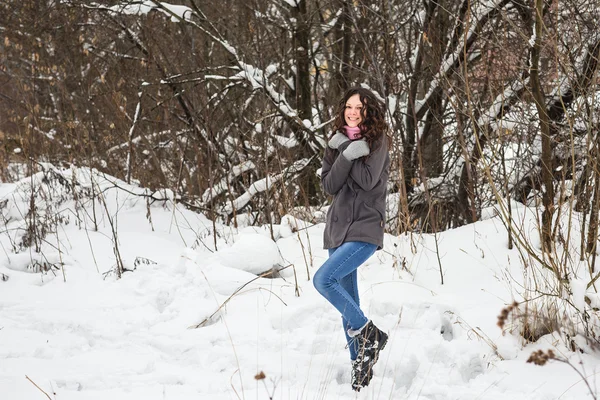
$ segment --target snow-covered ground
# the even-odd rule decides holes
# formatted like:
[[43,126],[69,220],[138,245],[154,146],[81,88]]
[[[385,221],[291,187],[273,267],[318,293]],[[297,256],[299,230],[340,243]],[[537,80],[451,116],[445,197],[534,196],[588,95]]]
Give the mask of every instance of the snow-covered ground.
[[[110,188],[111,184],[98,178],[110,220],[101,201],[63,200],[45,216],[68,215],[42,245],[41,255],[28,250],[13,253],[26,222],[28,179],[16,184],[0,184],[0,202],[3,216],[0,261],[0,273],[9,278],[0,282],[0,399],[114,400],[136,399],[351,399],[510,400],[589,399],[593,398],[577,370],[584,375],[595,391],[599,366],[596,356],[566,351],[558,338],[547,334],[536,343],[525,346],[516,335],[504,334],[496,324],[501,309],[513,301],[523,271],[517,250],[508,250],[505,228],[497,217],[437,235],[385,236],[385,247],[359,269],[361,301],[368,316],[391,336],[378,364],[371,385],[357,394],[350,388],[350,364],[338,313],[315,290],[310,279],[327,256],[322,247],[323,224],[311,225],[287,216],[282,225],[273,226],[274,242],[269,227],[236,229],[218,224],[168,201],[150,203],[135,194],[145,191],[116,182],[126,190]],[[525,362],[536,349],[552,349],[572,364],[554,361],[540,367]],[[107,272],[117,264],[111,222],[117,233],[118,249],[126,271],[120,280]],[[277,279],[257,278],[257,274],[272,268],[284,268]],[[78,169],[76,179],[81,188],[90,187],[90,176]],[[44,263],[62,267],[42,274],[33,270]],[[73,198],[66,190],[45,188],[44,193],[64,194]],[[67,170],[67,182],[76,182]],[[526,218],[526,208],[516,209]],[[254,379],[262,370],[265,379]],[[99,229],[94,230],[93,212]],[[445,279],[441,285],[440,267]]]

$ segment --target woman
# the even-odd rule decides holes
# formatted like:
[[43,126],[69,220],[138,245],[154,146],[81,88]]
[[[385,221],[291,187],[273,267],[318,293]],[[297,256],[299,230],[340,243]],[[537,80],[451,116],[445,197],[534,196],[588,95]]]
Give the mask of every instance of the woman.
[[387,334],[378,329],[365,315],[360,308],[357,280],[357,268],[383,246],[386,188],[390,162],[388,152],[387,127],[382,106],[371,91],[361,88],[351,88],[345,95],[339,105],[335,122],[335,130],[328,142],[322,165],[321,179],[324,190],[334,198],[328,212],[324,236],[324,247],[329,251],[329,257],[314,276],[314,286],[341,314],[352,362],[352,388],[357,391],[368,385],[372,377],[372,369],[388,339]]

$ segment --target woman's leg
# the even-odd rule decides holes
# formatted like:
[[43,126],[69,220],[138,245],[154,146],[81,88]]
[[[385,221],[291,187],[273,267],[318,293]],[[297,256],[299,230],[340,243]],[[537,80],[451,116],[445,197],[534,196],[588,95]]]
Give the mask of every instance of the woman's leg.
[[[357,270],[355,270],[344,277],[340,280],[340,284],[344,290],[346,290],[351,296],[360,308],[360,302],[358,288],[357,274]],[[357,357],[358,349],[357,342],[352,338],[348,334],[348,329],[352,329],[351,328],[347,320],[342,316],[342,321],[344,333],[347,341],[347,345],[349,349],[350,353],[350,357],[353,362]],[[329,249],[329,257],[333,254],[337,248],[332,248],[334,249]]]
[[[361,242],[348,242],[329,252],[330,256],[317,272],[313,279],[314,287],[342,314],[344,330],[350,329],[357,330],[364,326],[368,321],[359,306],[358,289],[356,283],[356,270],[376,251],[377,245]],[[356,358],[356,354],[351,347],[351,357]]]
[[[340,281],[340,285],[348,292],[359,307],[360,307],[360,302],[358,290],[357,279],[357,270],[355,270],[344,277]],[[357,358],[358,348],[358,343],[352,338],[348,335],[348,330],[352,329],[347,320],[342,316],[343,327],[348,346],[350,352],[350,356],[351,360],[355,360]]]

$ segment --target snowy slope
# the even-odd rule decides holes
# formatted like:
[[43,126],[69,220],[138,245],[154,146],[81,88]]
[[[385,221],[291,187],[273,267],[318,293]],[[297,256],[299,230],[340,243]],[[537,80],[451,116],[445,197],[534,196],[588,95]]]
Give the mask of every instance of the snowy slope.
[[[60,224],[41,246],[45,258],[30,251],[12,252],[27,211],[26,181],[15,184],[0,184],[0,202],[8,200],[2,214],[11,216],[1,237],[0,273],[9,277],[0,286],[0,399],[47,399],[67,400],[76,399],[352,399],[503,399],[543,400],[592,398],[580,375],[567,363],[553,362],[541,367],[525,363],[532,351],[551,348],[571,361],[594,385],[599,362],[591,355],[566,352],[551,334],[524,348],[517,336],[503,335],[496,322],[501,309],[512,302],[523,270],[516,250],[507,250],[506,230],[498,219],[493,218],[437,235],[386,236],[385,247],[359,269],[361,300],[367,315],[390,334],[390,341],[376,367],[372,384],[357,395],[350,389],[350,364],[338,313],[315,291],[310,280],[327,255],[322,248],[323,224],[311,225],[288,217],[274,229],[275,242],[271,239],[269,227],[237,229],[216,224],[167,200],[150,203],[133,193],[149,193],[115,180],[97,180],[98,187],[103,188],[108,215],[100,202],[65,200],[53,212],[71,214],[70,224]],[[111,220],[116,227],[118,248],[125,268],[134,269],[117,280],[115,274],[104,274],[116,265]],[[63,174],[83,187],[90,187],[92,178],[80,170]],[[32,271],[32,260],[62,267],[45,273]],[[256,278],[258,273],[281,267],[279,279]],[[98,230],[90,222],[95,211]],[[254,379],[261,370],[267,378]],[[445,283],[440,282],[440,263]]]

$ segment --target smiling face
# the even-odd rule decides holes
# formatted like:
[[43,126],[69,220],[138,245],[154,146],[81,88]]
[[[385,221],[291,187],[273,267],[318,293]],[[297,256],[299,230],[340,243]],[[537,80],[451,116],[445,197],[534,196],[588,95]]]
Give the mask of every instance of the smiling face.
[[361,113],[363,106],[359,94],[353,94],[346,102],[344,114],[345,124],[350,127],[356,127],[363,121]]

